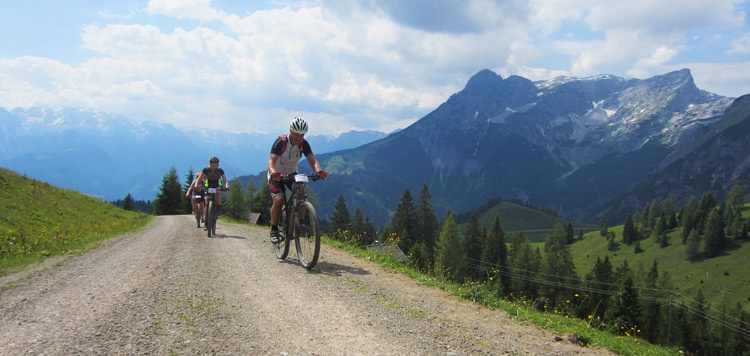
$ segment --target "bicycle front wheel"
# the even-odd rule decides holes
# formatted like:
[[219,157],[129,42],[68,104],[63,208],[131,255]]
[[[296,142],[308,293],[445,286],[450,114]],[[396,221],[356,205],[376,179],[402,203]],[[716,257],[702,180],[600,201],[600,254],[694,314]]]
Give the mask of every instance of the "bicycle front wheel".
[[305,201],[300,204],[297,208],[294,217],[296,246],[299,259],[303,267],[310,269],[314,267],[318,261],[320,250],[320,233],[316,211],[312,203]]
[[209,201],[207,208],[207,216],[206,221],[204,225],[207,231],[207,236],[210,237],[212,236],[212,233],[215,233],[215,224],[216,222],[214,217],[215,211],[215,205],[213,201]]
[[[278,259],[285,259],[288,255],[290,247],[289,246],[289,240],[287,237],[289,232],[287,228],[283,228],[281,232],[280,230],[281,235],[278,243],[273,243],[274,253]],[[285,211],[282,211],[281,222],[282,227],[288,226],[287,224],[286,213]]]

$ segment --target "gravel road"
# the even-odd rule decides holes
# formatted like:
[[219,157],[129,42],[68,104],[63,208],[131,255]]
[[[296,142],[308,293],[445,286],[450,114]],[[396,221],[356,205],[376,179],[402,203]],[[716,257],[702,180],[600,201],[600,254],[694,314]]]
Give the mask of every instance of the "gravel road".
[[97,249],[86,254],[54,259],[0,279],[0,355],[63,355],[86,354],[127,355],[204,354],[227,355],[546,355],[611,354],[599,349],[582,347],[559,335],[510,319],[505,312],[495,311],[457,299],[438,289],[421,286],[416,281],[323,245],[319,265],[310,272],[299,266],[294,250],[286,261],[276,260],[265,229],[219,221],[218,237],[208,238],[203,230],[195,227],[192,216],[158,216],[146,230],[109,240]]

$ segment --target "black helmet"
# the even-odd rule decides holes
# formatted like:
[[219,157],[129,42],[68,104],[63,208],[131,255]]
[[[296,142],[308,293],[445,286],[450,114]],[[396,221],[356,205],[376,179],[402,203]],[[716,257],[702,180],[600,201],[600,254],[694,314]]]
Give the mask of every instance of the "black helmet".
[[219,162],[219,158],[215,156],[210,158],[209,163],[213,163],[214,162],[218,164]]

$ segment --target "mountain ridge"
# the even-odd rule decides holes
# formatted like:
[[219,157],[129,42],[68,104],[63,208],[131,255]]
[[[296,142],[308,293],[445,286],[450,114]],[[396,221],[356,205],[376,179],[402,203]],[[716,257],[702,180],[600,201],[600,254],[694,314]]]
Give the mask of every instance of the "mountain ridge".
[[[0,165],[59,186],[109,200],[122,199],[127,193],[140,200],[153,200],[161,183],[161,177],[174,165],[183,181],[189,168],[196,172],[206,166],[209,157],[218,156],[229,177],[253,174],[264,169],[272,142],[278,134],[231,133],[226,131],[176,127],[171,124],[145,121],[138,123],[125,117],[95,110],[76,108],[55,109],[40,107],[25,109],[0,110]],[[316,152],[347,148],[382,137],[386,134],[374,131],[359,132],[351,131],[334,138],[312,135],[309,139],[316,143]]]
[[[561,77],[536,82],[515,75],[504,78],[485,68],[471,77],[463,89],[449,96],[441,105],[408,127],[391,133],[357,132],[336,139],[347,146],[329,146],[330,137],[307,137],[324,168],[331,173],[327,182],[315,185],[321,218],[331,214],[337,197],[343,194],[351,210],[359,208],[378,228],[386,225],[406,188],[414,195],[427,184],[437,213],[468,211],[492,198],[517,199],[551,211],[574,221],[598,223],[602,220],[621,221],[626,211],[638,210],[646,201],[677,195],[677,204],[708,190],[718,194],[730,184],[749,184],[750,166],[743,152],[750,152],[750,143],[746,142],[749,100],[744,96],[735,100],[701,90],[695,84],[688,68],[644,79],[623,78],[606,74],[583,78]],[[31,108],[0,111],[0,133],[1,165],[59,185],[95,195],[97,191],[119,192],[104,196],[112,201],[130,193],[137,199],[154,199],[163,175],[172,164],[182,176],[188,168],[201,169],[209,156],[218,155],[227,174],[262,180],[270,144],[277,135],[266,135],[177,128],[170,124],[134,123],[126,118],[93,110]],[[36,145],[34,150],[22,151],[28,145]],[[707,172],[700,167],[714,167],[715,171]],[[48,129],[56,123],[58,130]]]
[[[465,211],[491,198],[520,199],[541,207],[552,209],[573,220],[596,223],[606,218],[620,220],[626,207],[612,208],[634,188],[649,184],[658,178],[660,164],[670,153],[682,150],[693,151],[692,144],[709,130],[718,130],[725,120],[725,112],[735,100],[697,89],[688,68],[647,79],[627,79],[604,75],[580,79],[563,78],[534,82],[514,76],[504,79],[488,70],[482,70],[471,78],[463,90],[450,96],[443,104],[410,126],[384,140],[343,153],[331,153],[318,157],[342,176],[336,183],[337,190],[350,190],[348,196],[355,196],[360,189],[349,180],[383,188],[376,202],[354,203],[351,209],[362,208],[364,214],[381,223],[388,222],[380,206],[394,209],[406,188],[414,194],[427,184],[439,211]],[[388,175],[381,178],[389,182],[375,182],[367,176],[383,170],[384,162],[402,162],[405,155],[408,160],[407,164],[394,163],[390,169],[405,178]],[[641,207],[634,201],[628,204],[631,211]],[[346,165],[363,168],[336,171]],[[737,117],[741,122],[748,117]]]

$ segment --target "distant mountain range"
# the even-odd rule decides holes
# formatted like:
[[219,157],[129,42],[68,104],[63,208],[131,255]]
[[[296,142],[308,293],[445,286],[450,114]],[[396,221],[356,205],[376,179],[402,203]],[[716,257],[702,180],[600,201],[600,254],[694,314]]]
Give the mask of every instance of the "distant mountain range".
[[627,213],[640,209],[652,199],[660,200],[672,194],[680,204],[692,196],[711,191],[719,197],[733,184],[750,184],[750,97],[728,98],[697,89],[689,70],[685,69],[643,80],[622,78],[606,75],[584,78],[560,78],[536,82],[517,76],[503,78],[488,70],[480,71],[470,79],[464,89],[408,128],[377,141],[349,150],[321,155],[319,159],[331,174],[327,183],[316,186],[324,215],[330,212],[339,194],[343,194],[350,208],[359,209],[377,225],[385,224],[408,188],[416,203],[423,185],[429,186],[435,208],[439,213],[471,210],[491,198],[517,199],[558,212],[561,216],[581,222],[598,223],[605,219],[611,224],[621,223]]
[[[612,225],[620,223],[626,214],[644,206],[647,202],[673,195],[679,204],[710,190],[720,198],[732,184],[750,186],[750,95],[732,99],[697,89],[688,68],[647,79],[629,79],[606,75],[584,78],[563,77],[534,82],[519,76],[504,78],[489,70],[479,71],[455,94],[429,114],[403,130],[386,135],[378,132],[351,132],[335,138],[309,136],[317,156],[330,175],[327,181],[314,184],[321,218],[330,216],[338,196],[343,195],[350,210],[360,209],[378,228],[388,223],[406,188],[417,203],[422,186],[428,185],[437,214],[469,211],[493,198],[516,199],[557,212],[566,219],[597,224],[605,219]],[[260,180],[274,135],[238,134],[219,131],[182,129],[166,124],[136,123],[123,117],[89,110],[32,108],[0,111],[0,165],[38,179],[114,201],[130,193],[137,199],[154,199],[163,175],[174,165],[184,182],[188,168],[202,169],[211,155],[220,155],[222,167],[232,176]]]
[[[28,109],[0,110],[0,165],[27,176],[108,200],[121,199],[129,193],[137,200],[154,200],[163,177],[172,165],[177,169],[181,182],[185,181],[189,168],[197,171],[207,166],[210,156],[218,156],[229,177],[255,174],[265,169],[271,144],[279,134],[240,134],[217,130],[179,128],[172,125],[149,122],[137,123],[122,116],[87,109],[69,108],[58,110],[37,107]],[[308,136],[317,154],[354,147],[385,137],[385,133],[370,131],[352,131],[336,137]]]

